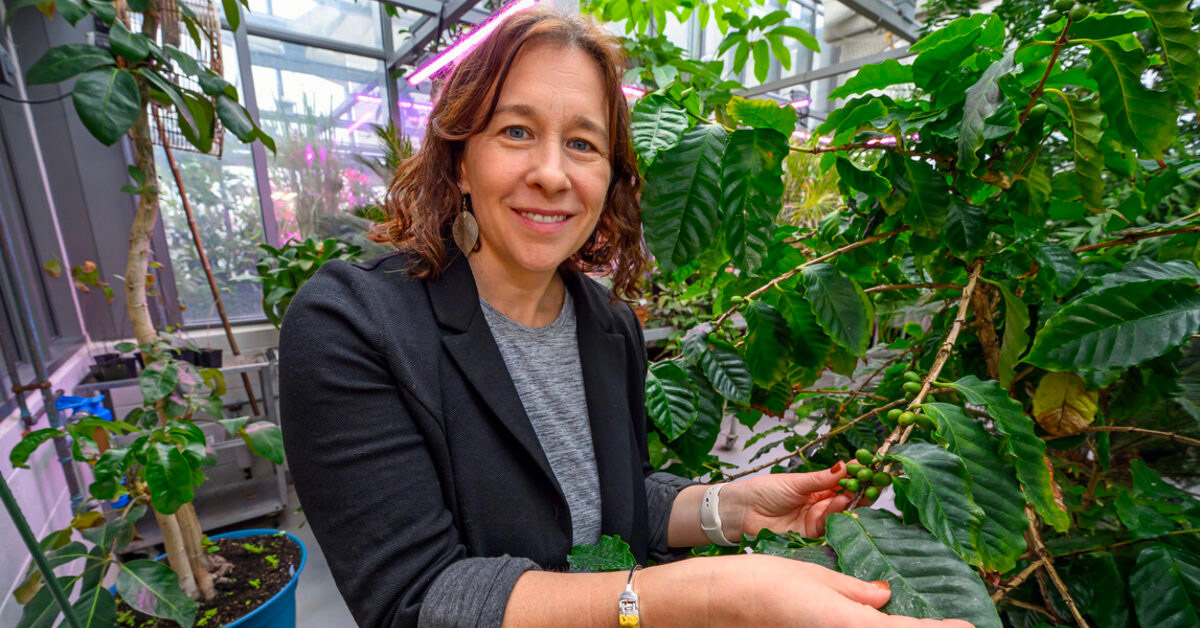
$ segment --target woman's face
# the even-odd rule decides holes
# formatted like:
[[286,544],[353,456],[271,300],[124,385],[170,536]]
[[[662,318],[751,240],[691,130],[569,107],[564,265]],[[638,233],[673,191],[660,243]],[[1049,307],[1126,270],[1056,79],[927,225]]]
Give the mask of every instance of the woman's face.
[[503,85],[492,120],[484,130],[468,139],[460,167],[460,188],[469,196],[480,230],[481,249],[472,256],[472,263],[498,264],[511,276],[551,273],[586,242],[599,220],[611,177],[607,101],[601,72],[595,61],[577,49],[553,43],[535,44],[518,54]]

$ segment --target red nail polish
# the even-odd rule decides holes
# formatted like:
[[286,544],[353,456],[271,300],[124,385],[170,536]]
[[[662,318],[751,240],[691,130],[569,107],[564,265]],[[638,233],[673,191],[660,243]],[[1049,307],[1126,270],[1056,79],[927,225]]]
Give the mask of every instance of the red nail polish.
[[885,581],[873,581],[869,583],[876,587],[890,592],[890,584]]

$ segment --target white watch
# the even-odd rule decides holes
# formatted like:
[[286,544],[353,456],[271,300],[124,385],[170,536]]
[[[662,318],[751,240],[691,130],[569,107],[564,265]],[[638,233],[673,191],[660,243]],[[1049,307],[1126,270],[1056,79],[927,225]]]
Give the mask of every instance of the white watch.
[[719,483],[708,486],[702,499],[700,511],[700,519],[701,529],[713,544],[724,546],[737,546],[738,544],[727,539],[723,533],[721,520],[719,514],[719,493],[726,483]]

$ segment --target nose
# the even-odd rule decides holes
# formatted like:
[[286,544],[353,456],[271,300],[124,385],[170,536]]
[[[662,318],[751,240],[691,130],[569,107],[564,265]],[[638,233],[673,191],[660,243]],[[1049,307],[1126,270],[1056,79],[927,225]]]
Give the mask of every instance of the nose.
[[537,151],[531,151],[532,162],[527,172],[526,181],[528,185],[539,188],[548,196],[552,196],[567,190],[571,189],[571,182],[566,169],[564,150],[561,146],[561,141],[553,140],[540,143]]

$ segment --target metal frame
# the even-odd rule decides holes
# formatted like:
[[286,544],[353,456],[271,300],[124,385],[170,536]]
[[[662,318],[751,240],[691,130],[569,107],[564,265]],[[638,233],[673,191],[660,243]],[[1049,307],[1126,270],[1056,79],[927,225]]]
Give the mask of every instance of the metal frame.
[[413,37],[401,47],[392,52],[387,61],[387,66],[389,70],[401,65],[417,61],[417,56],[426,46],[441,35],[441,30],[456,23],[477,5],[480,0],[448,0],[437,15],[426,17],[413,24]]
[[746,90],[741,95],[748,97],[780,91],[798,85],[836,76],[843,73],[855,70],[867,64],[878,63],[888,59],[900,59],[916,54],[910,51],[908,45],[872,55],[837,63],[800,74],[757,86]]
[[895,8],[879,0],[837,0],[860,15],[875,22],[879,26],[911,42],[916,42],[919,38],[919,25]]

